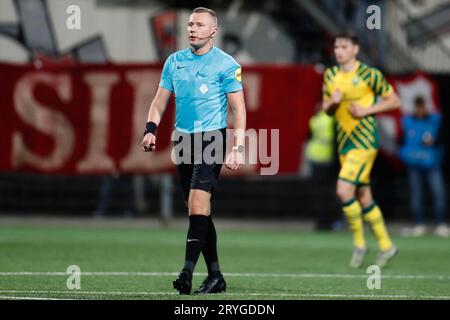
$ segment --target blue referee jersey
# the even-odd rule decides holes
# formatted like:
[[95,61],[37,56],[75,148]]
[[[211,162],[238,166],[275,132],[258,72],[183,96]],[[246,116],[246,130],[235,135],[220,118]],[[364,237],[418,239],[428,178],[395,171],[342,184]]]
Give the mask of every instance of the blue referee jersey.
[[176,116],[175,127],[179,132],[192,133],[221,129],[227,127],[227,93],[243,90],[241,79],[241,67],[232,57],[216,47],[212,47],[206,54],[199,55],[194,54],[191,49],[180,50],[169,56],[164,65],[159,86],[174,93],[176,101]]

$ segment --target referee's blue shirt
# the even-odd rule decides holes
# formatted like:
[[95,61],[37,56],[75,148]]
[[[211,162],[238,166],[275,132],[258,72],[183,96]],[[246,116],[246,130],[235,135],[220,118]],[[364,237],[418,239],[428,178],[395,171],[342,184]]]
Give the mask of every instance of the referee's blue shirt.
[[176,103],[176,116],[175,127],[179,132],[192,133],[221,129],[227,127],[227,93],[240,91],[243,89],[241,81],[241,67],[232,57],[216,47],[212,47],[208,52],[202,55],[196,55],[190,49],[180,50],[170,55],[164,65],[159,86],[175,93]]

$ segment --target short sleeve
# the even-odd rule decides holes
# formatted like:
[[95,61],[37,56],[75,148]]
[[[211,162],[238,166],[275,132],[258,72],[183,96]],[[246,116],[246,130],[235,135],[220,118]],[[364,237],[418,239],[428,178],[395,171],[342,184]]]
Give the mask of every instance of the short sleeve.
[[234,64],[226,69],[224,73],[222,78],[222,82],[225,93],[235,92],[243,90],[242,81],[242,70],[240,65],[236,63],[234,63]]
[[433,133],[433,137],[435,140],[438,135],[441,125],[441,115],[438,113],[433,113],[432,116],[432,120],[434,132]]
[[441,124],[442,118],[441,114],[439,112],[435,112],[434,114],[433,112],[433,119],[434,121],[436,126],[439,126]]
[[380,70],[373,68],[372,67],[371,74],[369,85],[375,94],[375,95],[380,96],[384,98],[388,96],[394,91],[392,86],[388,83],[383,74]]
[[159,86],[168,90],[172,93],[174,91],[173,87],[172,78],[172,56],[169,56],[164,65],[163,68],[160,81]]

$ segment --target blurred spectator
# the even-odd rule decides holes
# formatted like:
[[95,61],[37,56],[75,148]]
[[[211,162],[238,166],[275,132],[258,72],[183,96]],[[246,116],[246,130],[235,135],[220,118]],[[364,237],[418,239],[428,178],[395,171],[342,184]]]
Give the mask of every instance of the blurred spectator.
[[441,120],[440,114],[428,111],[426,106],[425,101],[422,97],[415,98],[415,109],[412,115],[404,116],[402,120],[404,143],[400,150],[400,156],[406,165],[408,172],[410,195],[410,207],[413,217],[415,225],[412,229],[405,230],[405,235],[420,236],[426,233],[425,222],[423,196],[425,190],[424,185],[424,180],[427,181],[431,193],[436,225],[435,234],[444,237],[448,237],[450,233],[449,229],[445,222],[446,218],[446,192],[442,169],[443,148],[440,146],[439,135]]
[[[313,199],[314,203],[329,203],[328,210],[321,212],[317,215],[316,224],[316,228],[320,230],[329,230],[334,228],[333,221],[340,216],[340,209],[335,197],[334,182],[334,162],[335,158],[334,153],[334,119],[319,108],[318,112],[310,119],[309,124],[311,137],[306,146],[306,156],[312,167],[312,177],[314,181],[320,188]],[[333,202],[337,205],[333,207]]]

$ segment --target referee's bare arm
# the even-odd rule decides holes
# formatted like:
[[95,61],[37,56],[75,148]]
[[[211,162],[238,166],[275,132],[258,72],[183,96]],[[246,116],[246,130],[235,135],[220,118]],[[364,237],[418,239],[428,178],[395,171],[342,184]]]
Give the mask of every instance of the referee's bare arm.
[[[160,122],[168,103],[171,93],[170,91],[159,86],[157,92],[151,104],[148,115],[147,122],[153,122],[158,126]],[[144,137],[142,143],[142,149],[145,153],[145,151],[151,151],[155,150],[156,146],[156,139],[155,135],[151,133],[147,133]]]
[[[233,127],[234,131],[234,146],[245,146],[246,115],[246,111],[243,92],[242,90],[237,92],[227,93],[227,99],[233,113],[234,119]],[[238,170],[243,163],[244,155],[242,152],[232,151],[228,156],[225,165],[228,169],[234,170]]]

